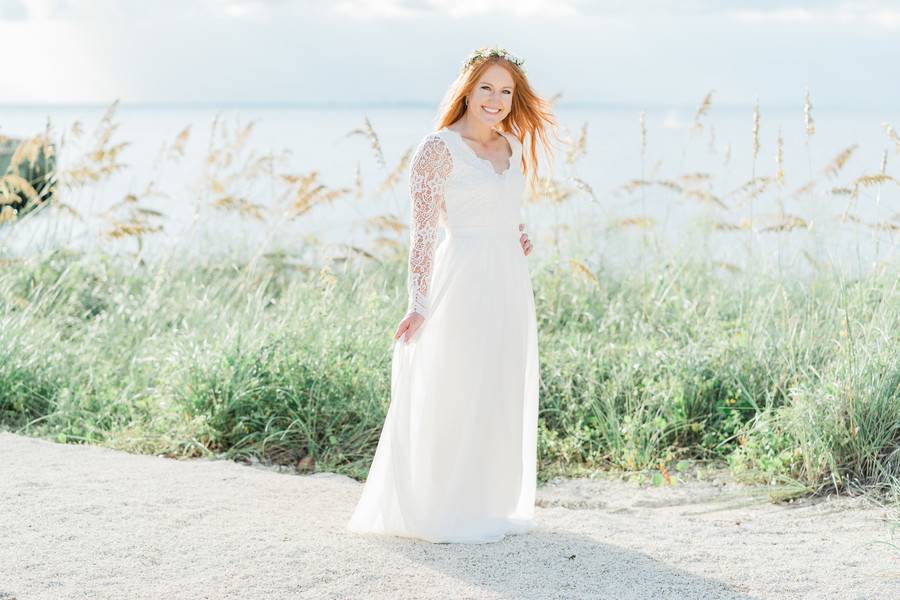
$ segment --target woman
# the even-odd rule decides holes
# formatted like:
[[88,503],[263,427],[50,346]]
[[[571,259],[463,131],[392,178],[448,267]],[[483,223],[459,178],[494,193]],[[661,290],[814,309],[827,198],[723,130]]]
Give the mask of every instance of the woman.
[[[481,48],[469,56],[444,100],[438,130],[424,136],[410,164],[411,230],[408,279],[408,310],[394,334],[391,403],[363,492],[348,525],[349,531],[394,535],[436,542],[484,543],[498,541],[507,535],[532,529],[536,483],[536,445],[539,377],[535,307],[527,261],[532,246],[520,223],[526,171],[536,181],[535,136],[546,142],[545,125],[555,125],[548,103],[535,95],[527,83],[520,59],[499,48]],[[522,140],[527,132],[531,140],[530,165],[522,154]],[[436,246],[438,224],[445,230],[445,238]]]

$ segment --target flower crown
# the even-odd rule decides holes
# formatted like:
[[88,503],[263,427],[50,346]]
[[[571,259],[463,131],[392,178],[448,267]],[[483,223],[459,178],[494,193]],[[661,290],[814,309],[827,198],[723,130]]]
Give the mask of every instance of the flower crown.
[[483,47],[479,48],[470,54],[463,64],[463,70],[465,70],[475,63],[490,57],[500,57],[514,64],[524,72],[523,64],[525,60],[517,56],[500,47],[496,46],[494,47]]

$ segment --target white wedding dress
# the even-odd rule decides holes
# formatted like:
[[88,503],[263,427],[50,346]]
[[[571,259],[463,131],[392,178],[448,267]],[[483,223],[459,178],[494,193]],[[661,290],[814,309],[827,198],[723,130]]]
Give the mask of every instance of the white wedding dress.
[[[413,156],[409,177],[412,210],[408,283],[410,312],[418,312],[426,318],[407,345],[401,336],[393,345],[391,399],[380,439],[359,501],[347,526],[350,531],[404,536],[434,542],[486,543],[532,529],[536,486],[536,454],[539,374],[536,315],[528,263],[518,239],[525,180],[520,164],[522,148],[516,136],[503,132],[512,152],[507,170],[498,173],[491,162],[478,156],[457,132],[445,127],[424,137]],[[437,244],[438,226],[444,230],[445,237]]]

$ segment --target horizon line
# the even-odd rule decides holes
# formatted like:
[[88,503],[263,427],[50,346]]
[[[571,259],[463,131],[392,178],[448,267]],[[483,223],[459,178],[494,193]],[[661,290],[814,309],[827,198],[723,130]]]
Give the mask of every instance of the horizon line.
[[[119,101],[119,106],[135,109],[154,108],[212,108],[217,107],[256,108],[327,109],[345,110],[365,108],[376,109],[410,109],[437,110],[438,106],[434,102],[422,101],[397,101],[384,100],[367,102],[342,102],[326,101],[310,102],[288,101]],[[699,104],[678,102],[666,103],[644,103],[636,101],[574,101],[559,100],[555,106],[562,109],[575,108],[584,108],[650,110],[680,109],[695,110]],[[92,101],[88,102],[0,102],[0,108],[17,109],[44,109],[107,108],[116,101],[102,102]],[[876,105],[816,104],[815,110],[847,110],[863,112],[882,111],[892,112],[897,108]],[[711,108],[730,110],[752,110],[755,104],[731,103],[714,103]],[[802,109],[803,103],[801,99],[796,103],[788,104],[780,103],[760,104],[760,108],[777,109]]]

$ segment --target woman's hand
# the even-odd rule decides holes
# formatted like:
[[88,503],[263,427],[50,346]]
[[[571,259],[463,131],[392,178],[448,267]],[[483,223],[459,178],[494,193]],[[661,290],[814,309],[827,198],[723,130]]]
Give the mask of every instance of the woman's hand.
[[404,336],[404,342],[408,343],[422,323],[424,322],[424,318],[421,314],[414,312],[407,314],[399,324],[393,338],[395,341],[402,336]]
[[519,231],[523,232],[520,238],[520,243],[526,256],[531,252],[532,246],[527,234],[524,231],[524,224],[519,223]]

